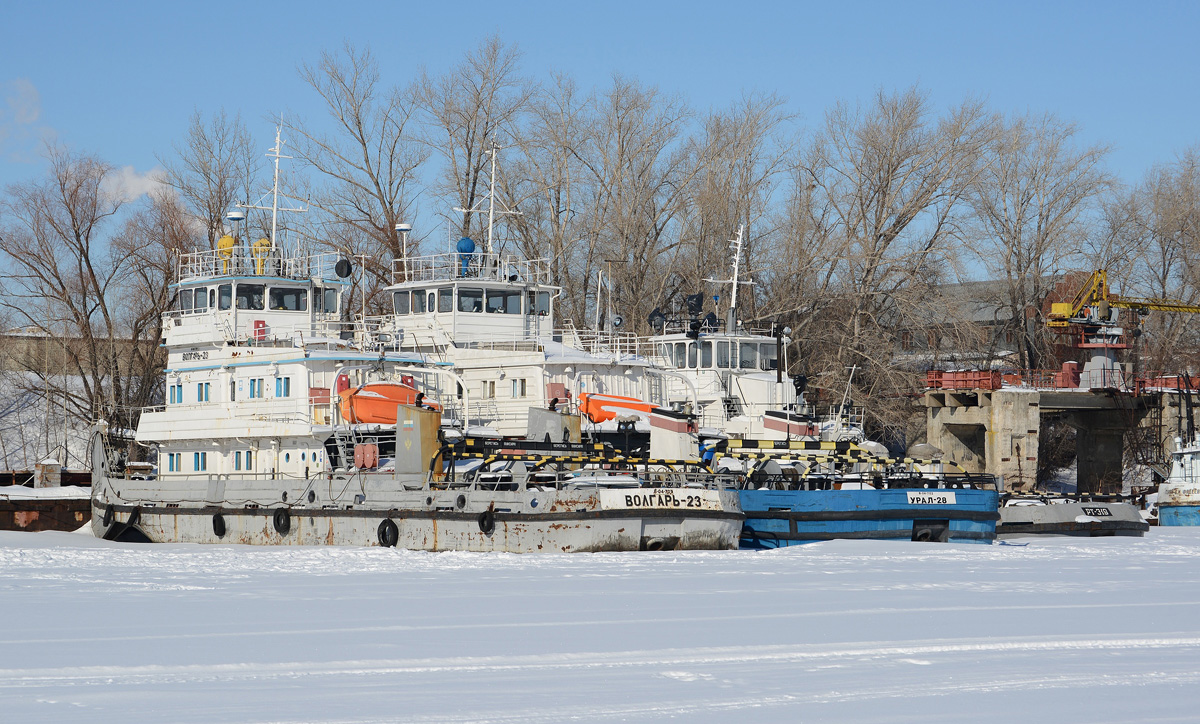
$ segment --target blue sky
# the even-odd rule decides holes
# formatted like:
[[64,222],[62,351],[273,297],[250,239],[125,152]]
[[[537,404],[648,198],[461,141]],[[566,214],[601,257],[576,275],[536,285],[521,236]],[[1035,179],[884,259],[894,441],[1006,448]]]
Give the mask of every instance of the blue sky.
[[388,82],[407,82],[422,65],[435,73],[453,64],[492,32],[523,49],[525,73],[542,79],[553,69],[573,75],[584,88],[603,85],[615,70],[678,93],[698,108],[722,106],[749,90],[777,91],[806,124],[815,124],[836,100],[865,98],[876,89],[920,85],[943,107],[973,94],[1002,112],[1048,111],[1080,124],[1085,141],[1112,144],[1110,167],[1126,181],[1136,181],[1147,168],[1200,141],[1200,97],[1198,90],[1200,3],[899,2],[889,3],[653,2],[553,3],[342,3],[326,2],[97,3],[9,2],[0,11],[0,185],[31,178],[41,171],[39,138],[50,136],[140,174],[151,170],[181,137],[194,109],[239,111],[266,148],[272,139],[271,115],[286,111],[315,113],[312,94],[297,80],[296,65],[348,40],[373,48]]

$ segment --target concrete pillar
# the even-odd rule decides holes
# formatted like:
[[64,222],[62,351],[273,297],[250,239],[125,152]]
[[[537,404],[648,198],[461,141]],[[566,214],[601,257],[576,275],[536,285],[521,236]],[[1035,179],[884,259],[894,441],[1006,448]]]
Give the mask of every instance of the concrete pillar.
[[1005,489],[1026,491],[1036,484],[1036,477],[1040,423],[1040,395],[1037,390],[1028,388],[1003,388],[998,390],[963,392],[929,391],[926,395],[928,442],[938,447],[965,470],[1003,476]]
[[1031,490],[1036,484],[1040,422],[1040,393],[1034,388],[1003,388],[992,393],[991,415],[987,443],[987,472],[1002,475],[1006,490]]

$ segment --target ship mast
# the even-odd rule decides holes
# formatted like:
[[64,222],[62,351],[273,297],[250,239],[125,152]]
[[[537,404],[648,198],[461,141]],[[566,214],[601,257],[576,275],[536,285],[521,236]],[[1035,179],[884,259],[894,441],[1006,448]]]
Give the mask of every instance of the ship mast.
[[275,145],[269,149],[265,155],[273,159],[274,171],[272,192],[272,204],[268,207],[260,204],[265,196],[260,198],[257,204],[235,204],[240,208],[270,211],[272,215],[270,240],[272,257],[276,252],[278,248],[277,240],[279,212],[305,212],[304,208],[280,208],[279,200],[280,159],[292,159],[293,157],[281,154],[284,142],[280,139],[283,121],[282,116],[276,128]]
[[733,251],[732,270],[732,279],[720,280],[705,277],[705,281],[721,284],[731,284],[731,303],[728,311],[726,331],[731,333],[736,332],[737,324],[737,299],[739,285],[753,285],[753,281],[743,281],[739,279],[740,267],[740,259],[742,251],[744,236],[744,225],[739,225],[736,237],[728,242]]
[[[509,208],[501,202],[502,209],[496,210],[496,170],[498,154],[502,147],[492,139],[490,149],[486,152],[490,157],[490,175],[487,199],[488,224],[486,241],[483,246],[483,254],[485,258],[492,253],[494,246],[494,225],[496,215],[522,215],[521,211]],[[480,212],[483,199],[480,199],[475,205],[470,208],[453,207],[455,211],[465,214]]]

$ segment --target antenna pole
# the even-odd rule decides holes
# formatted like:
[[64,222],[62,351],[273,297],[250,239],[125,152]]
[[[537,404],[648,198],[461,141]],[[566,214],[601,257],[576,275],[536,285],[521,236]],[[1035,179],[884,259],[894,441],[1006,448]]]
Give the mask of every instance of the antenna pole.
[[499,145],[492,139],[490,152],[491,160],[491,166],[489,196],[488,223],[487,245],[484,251],[485,255],[490,254],[493,246],[494,206],[495,196],[496,162],[499,148]]

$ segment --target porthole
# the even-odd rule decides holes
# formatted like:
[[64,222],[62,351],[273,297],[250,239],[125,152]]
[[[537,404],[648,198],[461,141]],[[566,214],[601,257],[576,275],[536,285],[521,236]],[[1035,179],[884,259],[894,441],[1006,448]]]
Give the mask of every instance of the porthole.
[[284,462],[290,462],[290,453],[285,453],[284,458]]
[[304,461],[306,460],[306,453],[302,452],[301,456],[301,460]]

